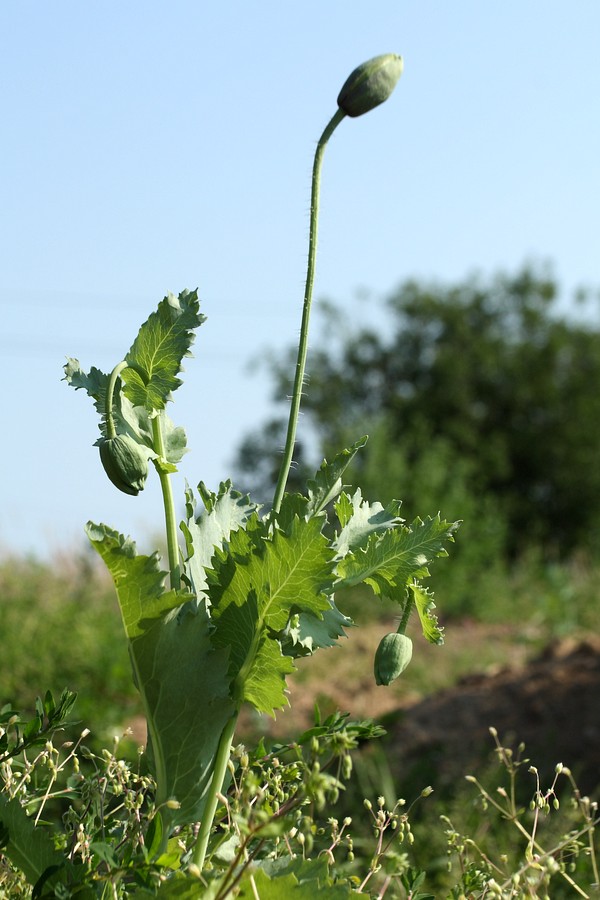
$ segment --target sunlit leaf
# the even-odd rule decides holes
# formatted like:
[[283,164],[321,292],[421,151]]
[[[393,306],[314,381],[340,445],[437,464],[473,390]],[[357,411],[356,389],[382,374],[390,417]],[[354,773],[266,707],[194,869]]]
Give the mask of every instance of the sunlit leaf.
[[319,619],[331,606],[328,596],[333,582],[333,555],[327,540],[321,532],[321,522],[318,518],[294,520],[288,534],[276,529],[272,532],[254,516],[249,521],[245,530],[232,531],[228,545],[221,550],[217,549],[208,577],[215,643],[230,649],[231,673],[238,681],[238,692],[260,710],[271,714],[286,702],[284,693],[285,675],[292,670],[291,659],[284,655],[276,633],[285,628],[293,611],[308,612]]
[[443,629],[439,624],[436,616],[433,612],[435,605],[431,592],[417,582],[408,583],[408,588],[414,600],[415,604],[420,620],[423,634],[430,643],[440,645],[444,643]]
[[341,583],[349,586],[364,582],[370,585],[375,593],[392,597],[400,602],[405,596],[405,587],[411,579],[428,575],[427,567],[436,557],[448,554],[444,545],[451,540],[458,524],[442,521],[439,516],[423,521],[418,519],[409,527],[402,525],[388,529],[382,533],[371,533],[364,547],[348,553],[339,561],[337,570]]
[[204,605],[189,601],[194,597],[188,591],[164,590],[165,573],[160,571],[158,556],[138,556],[133,542],[109,528],[89,524],[88,536],[104,560],[113,578],[130,649],[135,681],[141,695],[147,720],[149,738],[148,755],[157,783],[157,804],[174,797],[181,806],[170,813],[172,824],[181,824],[200,819],[221,733],[234,711],[229,694],[230,687],[228,650],[217,648],[212,644],[210,619]]
[[335,456],[331,463],[324,460],[314,478],[308,481],[308,515],[316,515],[338,496],[343,486],[341,477],[348,466],[358,451],[366,445],[368,437],[364,436],[349,448],[345,449]]
[[384,508],[380,502],[370,503],[364,500],[360,489],[357,489],[352,497],[343,492],[334,506],[342,528],[334,541],[334,545],[339,556],[343,557],[349,552],[365,546],[367,539],[373,534],[381,534],[404,522],[399,515],[401,505],[400,501],[394,501]]
[[221,484],[217,493],[209,492],[202,483],[198,486],[205,506],[204,512],[198,513],[194,495],[190,487],[186,491],[186,520],[180,525],[185,538],[187,551],[187,570],[197,596],[208,600],[206,575],[206,571],[210,566],[216,547],[222,547],[224,542],[228,541],[231,533],[244,525],[259,508],[246,497],[232,489],[230,481]]
[[137,336],[125,359],[129,366],[120,373],[124,384],[124,393],[134,406],[145,407],[149,412],[163,409],[171,394],[182,382],[178,376],[183,358],[189,354],[194,338],[193,330],[205,322],[205,317],[199,313],[198,291],[184,291],[177,297],[170,293],[162,300],[157,309],[141,327]]

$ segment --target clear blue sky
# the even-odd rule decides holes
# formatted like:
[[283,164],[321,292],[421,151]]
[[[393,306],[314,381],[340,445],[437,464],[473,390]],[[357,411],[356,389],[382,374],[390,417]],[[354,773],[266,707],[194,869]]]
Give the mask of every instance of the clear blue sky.
[[[340,85],[357,64],[381,52],[397,52],[404,56],[405,72],[392,99],[366,117],[342,122],[325,155],[316,293],[348,304],[349,315],[376,316],[377,302],[407,276],[457,280],[474,271],[513,270],[527,260],[550,260],[567,297],[576,285],[600,286],[600,67],[598,63],[600,4],[595,0],[506,0],[500,4],[478,0],[379,0],[367,6],[352,0],[208,4],[197,0],[29,2],[1,4],[0,102],[3,127],[0,205],[0,370],[4,391],[0,486],[0,549],[44,553],[83,545],[82,525],[92,517],[137,537],[145,550],[160,506],[156,487],[133,499],[112,489],[98,463],[96,418],[89,399],[60,382],[65,355],[108,371],[124,356],[142,322],[168,290],[199,287],[206,321],[170,415],[187,428],[190,447],[178,486],[203,480],[213,487],[230,474],[230,464],[240,437],[265,417],[270,401],[267,377],[248,375],[248,360],[293,341],[298,331],[306,252],[310,172],[315,141],[333,112]],[[376,299],[366,307],[355,300],[362,288]]]

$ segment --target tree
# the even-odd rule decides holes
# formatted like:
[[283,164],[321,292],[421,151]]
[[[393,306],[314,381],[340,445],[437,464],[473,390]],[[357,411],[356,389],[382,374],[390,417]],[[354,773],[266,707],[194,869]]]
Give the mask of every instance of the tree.
[[[304,401],[306,431],[297,456],[299,475],[304,476],[307,466],[306,439],[312,432],[321,456],[330,456],[365,432],[372,437],[353,465],[351,476],[366,494],[401,497],[408,514],[428,502],[448,516],[476,517],[470,526],[494,532],[493,540],[509,558],[532,546],[541,547],[547,555],[568,555],[578,548],[598,546],[600,503],[600,332],[597,322],[583,322],[558,315],[558,288],[553,278],[526,268],[513,276],[499,275],[484,283],[474,278],[452,287],[405,282],[388,300],[389,327],[382,333],[363,327],[347,331],[342,310],[330,310],[330,325],[326,347],[322,342],[309,357],[310,380]],[[284,419],[275,419],[243,442],[236,465],[242,478],[254,471],[253,485],[265,492],[278,462],[271,451],[274,436],[283,431]],[[292,366],[289,353],[271,362],[276,397],[286,396]]]

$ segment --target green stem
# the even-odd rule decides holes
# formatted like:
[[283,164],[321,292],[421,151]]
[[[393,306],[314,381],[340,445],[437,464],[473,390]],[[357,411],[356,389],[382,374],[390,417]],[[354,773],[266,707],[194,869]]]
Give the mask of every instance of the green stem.
[[122,361],[112,370],[108,384],[105,399],[105,416],[107,428],[107,435],[110,440],[116,436],[116,431],[112,409],[113,407],[113,399],[116,383],[121,371],[129,365],[126,361]]
[[169,798],[166,792],[167,778],[166,762],[164,752],[163,743],[160,735],[157,731],[154,718],[148,701],[145,683],[140,673],[135,652],[130,652],[130,658],[133,670],[135,683],[140,686],[140,690],[148,731],[148,743],[153,748],[155,776],[157,788],[155,801],[158,807],[157,814],[162,822],[162,839],[159,854],[166,852],[169,838],[169,818],[168,813],[164,805]]
[[194,852],[194,861],[201,871],[204,863],[209,838],[218,802],[217,794],[222,790],[239,712],[243,702],[244,686],[257,654],[259,648],[264,627],[264,622],[260,618],[257,623],[254,635],[244,661],[232,685],[232,695],[236,709],[221,735],[215,759],[212,778],[208,791],[207,800]]
[[408,623],[414,604],[414,598],[410,593],[407,597],[402,616],[399,624],[397,629],[397,633],[401,634],[405,634]]
[[312,176],[308,259],[302,319],[293,391],[283,458],[274,497],[273,506],[275,513],[279,512],[281,505],[292,462],[304,378],[308,344],[308,335],[315,267],[317,240],[321,166],[325,147],[332,133],[346,114],[339,108],[322,133],[316,148]]
[[236,727],[239,710],[236,710],[222,732],[216,754],[212,777],[195,847],[193,861],[202,872],[204,864],[211,830],[218,803],[218,794],[222,789],[230,756],[231,747]]
[[[153,441],[154,449],[159,458],[154,464],[159,477],[163,497],[171,589],[180,589],[181,577],[176,513],[171,481],[168,472],[164,471],[160,463],[165,457],[162,427],[162,413],[158,413],[152,420]],[[169,834],[169,817],[162,805],[168,798],[162,795],[166,781],[166,767],[162,749],[162,743],[157,735],[153,733],[153,717],[148,713],[147,718],[149,730],[152,736],[152,744],[154,748],[158,790],[157,800],[160,806],[158,814],[162,820],[163,837],[160,852],[166,851]],[[138,675],[137,683],[142,685],[142,681]]]
[[159,414],[152,419],[153,440],[154,448],[159,458],[155,463],[161,486],[165,516],[167,544],[170,575],[170,586],[175,589],[180,588],[181,576],[176,513],[173,493],[169,474],[162,469],[161,462],[165,457],[161,423],[163,414]]

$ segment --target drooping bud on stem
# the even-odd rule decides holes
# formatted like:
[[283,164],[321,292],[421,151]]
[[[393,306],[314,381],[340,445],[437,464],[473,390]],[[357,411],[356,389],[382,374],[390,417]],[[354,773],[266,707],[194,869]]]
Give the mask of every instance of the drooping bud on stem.
[[374,662],[374,672],[377,685],[388,685],[398,677],[406,668],[412,659],[412,640],[404,634],[396,633],[389,633],[383,637],[377,649]]
[[103,439],[99,446],[101,461],[105,471],[110,480],[119,490],[135,497],[144,487],[148,474],[148,458],[140,446],[133,438],[126,434],[118,434],[114,437]]
[[113,397],[119,374],[127,365],[127,361],[121,361],[113,370],[109,378],[106,392],[105,405],[106,437],[99,442],[100,457],[104,469],[111,482],[121,491],[130,495],[135,496],[143,489],[148,475],[148,455],[137,441],[128,434],[117,434],[113,414]]
[[393,91],[403,71],[403,60],[401,56],[394,54],[382,54],[360,65],[353,71],[344,84],[338,96],[338,105],[345,114],[351,117],[356,117],[364,114],[387,100]]
[[274,496],[272,510],[276,515],[280,510],[292,461],[303,386],[308,344],[308,331],[314,279],[317,239],[321,164],[325,147],[329,139],[339,124],[346,116],[355,117],[361,115],[385,101],[391,94],[403,70],[403,58],[394,54],[384,54],[364,63],[353,71],[343,86],[338,97],[338,108],[321,135],[315,153],[312,180],[310,212],[309,247],[304,301],[295,376],[285,445]]

